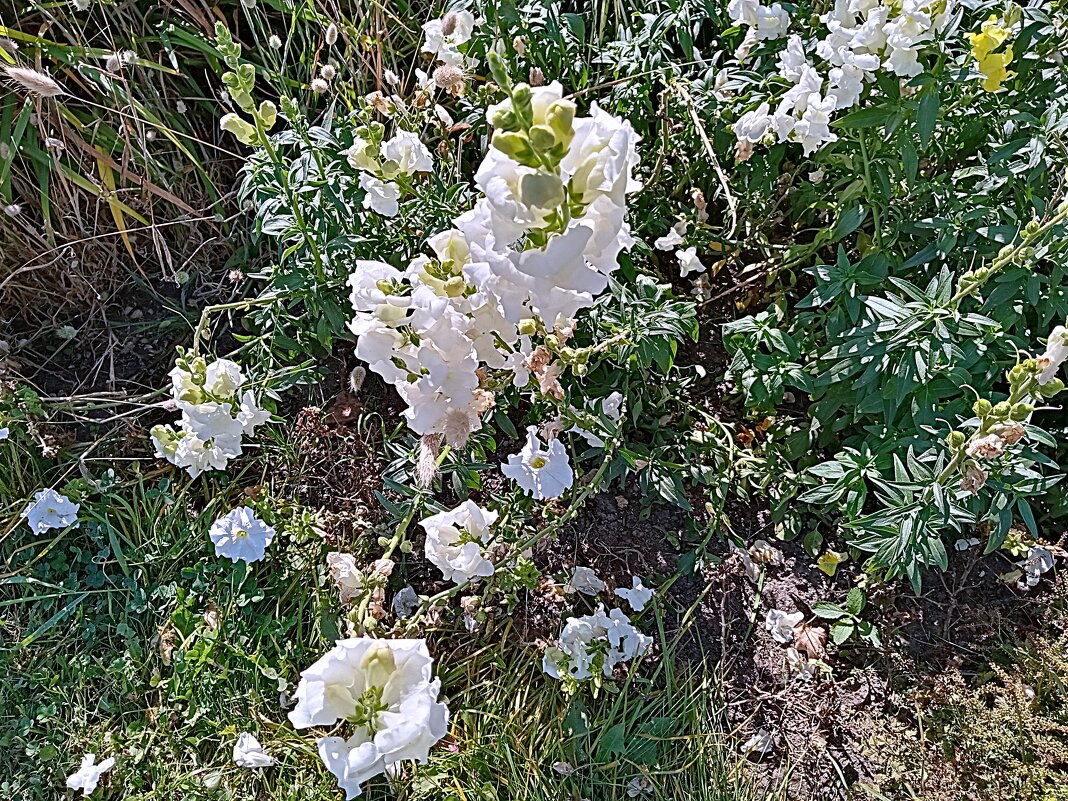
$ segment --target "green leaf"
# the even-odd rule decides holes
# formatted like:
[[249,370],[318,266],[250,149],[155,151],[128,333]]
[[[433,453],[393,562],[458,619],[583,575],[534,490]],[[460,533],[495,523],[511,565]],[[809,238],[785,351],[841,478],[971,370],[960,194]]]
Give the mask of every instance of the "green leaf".
[[866,597],[863,591],[858,587],[854,587],[849,590],[846,600],[846,608],[851,615],[858,616],[863,610],[866,605]]
[[858,228],[867,216],[867,212],[864,206],[858,205],[845,210],[839,217],[832,232],[831,240],[836,242],[853,232]]
[[940,97],[936,86],[932,84],[922,96],[920,100],[917,115],[917,131],[922,148],[926,148],[931,138],[937,121],[940,105]]

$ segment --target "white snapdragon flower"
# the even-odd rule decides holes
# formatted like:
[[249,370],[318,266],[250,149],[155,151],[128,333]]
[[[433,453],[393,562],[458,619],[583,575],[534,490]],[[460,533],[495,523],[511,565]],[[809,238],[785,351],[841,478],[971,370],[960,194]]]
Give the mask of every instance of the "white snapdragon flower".
[[1048,384],[1055,379],[1060,368],[1068,359],[1068,329],[1064,326],[1057,325],[1048,337],[1046,351],[1038,359],[1038,364],[1041,370],[1038,379],[1040,384]]
[[675,252],[679,262],[679,271],[680,277],[685,277],[692,273],[703,273],[707,269],[696,256],[696,247],[690,247]]
[[367,585],[367,578],[356,562],[354,557],[350,554],[338,552],[330,552],[326,558],[327,568],[339,591],[339,596],[342,603],[348,603],[361,594]]
[[677,246],[682,244],[688,227],[688,222],[685,220],[680,220],[675,223],[667,234],[659,238],[654,241],[654,248],[664,251],[669,251],[674,250]]
[[73,525],[77,528],[78,522],[77,514],[81,505],[71,501],[65,496],[56,492],[51,487],[35,493],[34,500],[22,511],[21,515],[35,534],[40,534],[50,529],[63,528]]
[[397,132],[394,136],[383,144],[382,155],[384,162],[381,169],[389,177],[398,174],[410,175],[419,172],[428,172],[433,170],[433,160],[430,152],[416,133],[402,130]]
[[375,152],[374,144],[356,135],[351,146],[345,153],[347,161],[353,169],[377,174],[381,172],[382,166]]
[[228,399],[233,397],[242,386],[245,380],[241,367],[236,363],[228,359],[219,358],[208,365],[205,372],[206,379],[204,387],[207,392],[220,399]]
[[72,790],[81,790],[84,798],[90,796],[96,789],[103,774],[114,766],[116,760],[112,757],[106,758],[99,763],[95,763],[95,754],[89,752],[83,756],[82,761],[78,770],[66,778],[66,786]]
[[655,593],[653,589],[644,586],[641,578],[633,575],[631,588],[617,588],[614,592],[614,594],[626,600],[635,612],[642,612]]
[[423,639],[386,640],[363,637],[337,641],[335,647],[302,673],[295,695],[296,707],[287,715],[295,728],[332,727],[339,721],[347,721],[353,733],[347,738],[336,736],[323,737],[316,740],[320,755],[328,770],[335,775],[348,800],[362,794],[361,784],[373,777],[394,769],[404,760],[427,761],[430,748],[447,733],[448,708],[438,700],[441,680],[433,678],[433,661]]
[[266,549],[272,541],[276,530],[256,517],[254,509],[243,505],[216,520],[209,529],[209,536],[215,547],[216,555],[233,561],[254,562],[264,559]]
[[274,765],[276,760],[267,754],[256,737],[247,732],[242,732],[233,748],[232,758],[237,767],[248,768],[262,768]]
[[600,604],[593,614],[577,618],[569,618],[562,630],[557,644],[546,649],[543,661],[543,671],[552,677],[560,680],[565,674],[578,681],[589,679],[599,659],[602,675],[610,677],[616,665],[643,655],[647,652],[653,640],[639,631],[619,609],[613,609],[610,614],[605,614],[604,606]]
[[383,181],[365,172],[360,175],[359,182],[360,187],[366,192],[363,201],[363,207],[371,210],[385,217],[395,217],[399,211],[399,202],[400,192],[397,183]]
[[484,546],[490,543],[493,537],[491,527],[497,520],[499,513],[482,508],[469,499],[453,509],[435,514],[419,522],[426,532],[425,553],[429,561],[440,569],[445,579],[459,584],[481,577],[493,576],[494,564],[484,557]]
[[793,641],[794,631],[804,618],[803,613],[799,612],[789,613],[776,609],[768,610],[765,622],[765,629],[770,632],[773,639],[780,643],[787,644]]
[[836,107],[836,98],[829,96],[822,99],[818,93],[811,93],[808,99],[806,108],[801,118],[794,127],[792,137],[802,145],[804,154],[808,155],[824,144],[838,140],[837,135],[829,130],[830,118]]
[[508,477],[517,482],[524,491],[539,500],[557,498],[573,485],[574,475],[566,450],[558,438],[549,442],[547,449],[543,448],[537,434],[537,426],[530,426],[527,430],[527,441],[520,453],[509,456],[507,464],[502,466],[502,472]]

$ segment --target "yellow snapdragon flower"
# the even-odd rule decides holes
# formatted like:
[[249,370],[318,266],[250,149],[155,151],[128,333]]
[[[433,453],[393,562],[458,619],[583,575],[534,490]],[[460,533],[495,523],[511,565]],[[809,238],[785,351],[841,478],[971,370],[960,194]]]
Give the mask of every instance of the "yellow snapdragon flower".
[[984,77],[982,84],[984,91],[996,92],[1005,80],[1015,74],[1008,71],[1008,65],[1012,62],[1013,52],[1011,45],[1006,47],[1000,52],[995,52],[1011,35],[1010,29],[1003,26],[998,18],[993,15],[983,22],[979,33],[968,33],[972,49],[972,54],[978,64],[978,68]]

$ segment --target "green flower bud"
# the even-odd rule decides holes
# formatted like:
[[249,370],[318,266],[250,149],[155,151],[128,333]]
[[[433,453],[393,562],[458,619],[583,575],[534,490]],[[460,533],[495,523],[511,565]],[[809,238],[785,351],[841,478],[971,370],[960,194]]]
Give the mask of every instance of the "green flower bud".
[[528,133],[530,144],[535,150],[543,152],[548,150],[555,146],[556,142],[556,136],[553,130],[549,127],[545,125],[536,125],[531,127]]
[[1064,382],[1060,379],[1055,379],[1045,384],[1039,385],[1039,391],[1044,398],[1049,398],[1057,394],[1063,390],[1065,386]]
[[264,131],[269,131],[274,125],[277,119],[277,109],[274,103],[265,100],[260,104],[257,116]]
[[525,128],[533,124],[532,91],[529,85],[524,83],[515,87],[512,94],[514,112],[520,123]]
[[511,80],[501,56],[495,51],[490,50],[487,54],[487,61],[490,73],[496,84],[507,92],[511,87]]
[[1020,422],[1027,420],[1034,411],[1034,406],[1027,403],[1018,403],[1013,406],[1010,416],[1013,421]]
[[965,444],[966,438],[962,432],[954,430],[949,433],[947,437],[947,443],[952,450],[958,450]]
[[588,373],[588,366],[585,364],[576,364],[572,368],[575,375],[579,377],[585,377]]
[[412,543],[406,540],[399,544],[399,549],[406,554],[410,554],[413,550]]
[[567,100],[557,100],[548,108],[546,115],[546,122],[556,135],[557,140],[567,146],[573,137],[573,122],[576,112],[575,104]]
[[389,540],[386,536],[382,536],[378,538],[377,543],[380,547],[387,547],[389,544]]
[[973,405],[972,409],[974,414],[979,418],[983,418],[990,414],[993,405],[987,400],[983,399],[978,399]]
[[511,109],[502,107],[497,109],[489,119],[490,125],[496,129],[506,131],[517,131],[519,127],[519,122],[514,113]]
[[1028,238],[1034,237],[1040,229],[1040,224],[1038,220],[1032,220],[1024,227],[1024,236]]
[[532,161],[536,163],[535,154],[524,134],[517,131],[505,131],[497,130],[492,137],[492,145],[513,160],[525,165]]
[[998,419],[1007,419],[1011,413],[1012,407],[1007,401],[1002,401],[993,406],[993,413]]
[[537,322],[532,318],[525,318],[520,321],[518,325],[518,331],[520,335],[527,336],[532,336],[536,334],[537,330]]

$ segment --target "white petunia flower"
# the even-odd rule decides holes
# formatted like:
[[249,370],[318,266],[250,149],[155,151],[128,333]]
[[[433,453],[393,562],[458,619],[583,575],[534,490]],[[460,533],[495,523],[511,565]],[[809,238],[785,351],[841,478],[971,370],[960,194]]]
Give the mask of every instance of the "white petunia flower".
[[99,764],[95,764],[95,754],[88,753],[83,756],[79,769],[66,778],[66,786],[72,790],[81,790],[84,798],[90,795],[96,790],[102,774],[115,765],[115,759],[111,757],[102,760]]
[[493,535],[491,527],[498,517],[498,513],[481,507],[468,499],[454,509],[433,515],[419,522],[426,532],[425,553],[429,561],[440,569],[445,579],[459,584],[480,577],[493,576],[494,564],[484,557],[484,546],[491,542]]
[[617,588],[614,592],[614,594],[626,600],[635,612],[642,612],[655,593],[653,589],[648,588],[643,585],[641,577],[636,576],[632,576],[632,588]]
[[447,733],[448,708],[438,700],[441,680],[433,678],[433,661],[423,639],[386,640],[363,637],[337,641],[335,647],[302,673],[295,693],[296,707],[287,715],[295,728],[332,727],[339,721],[347,721],[354,733],[346,739],[336,736],[316,739],[321,758],[350,800],[362,793],[362,784],[374,776],[397,769],[399,763],[406,760],[427,761],[430,748]]
[[245,768],[259,768],[268,767],[275,764],[276,760],[265,752],[256,737],[249,733],[243,731],[234,746],[232,756],[234,762],[237,766]]
[[591,596],[595,596],[605,589],[605,584],[593,569],[586,567],[576,567],[568,583],[565,588],[565,592],[572,593],[577,592]]
[[520,453],[509,456],[507,464],[502,466],[502,473],[517,482],[524,491],[536,499],[548,499],[557,498],[573,485],[574,475],[567,453],[562,443],[557,439],[550,440],[547,449],[543,449],[537,434],[537,426],[529,426],[527,432],[527,442]]
[[217,556],[228,558],[233,561],[254,562],[264,559],[266,549],[275,536],[275,529],[256,517],[253,509],[247,506],[241,506],[214,521],[209,531],[209,536],[214,545]]
[[391,182],[384,182],[367,173],[362,173],[358,184],[366,191],[362,206],[386,217],[395,217],[399,211],[399,198],[400,194],[398,184]]
[[66,497],[49,488],[35,493],[33,502],[26,507],[21,514],[35,534],[40,534],[50,529],[59,528],[64,528],[71,525],[78,526],[77,515],[80,505],[71,501]]
[[801,612],[787,613],[781,610],[773,609],[768,611],[765,622],[765,629],[770,632],[773,639],[782,644],[787,644],[793,641],[795,628],[800,624],[804,617]]

